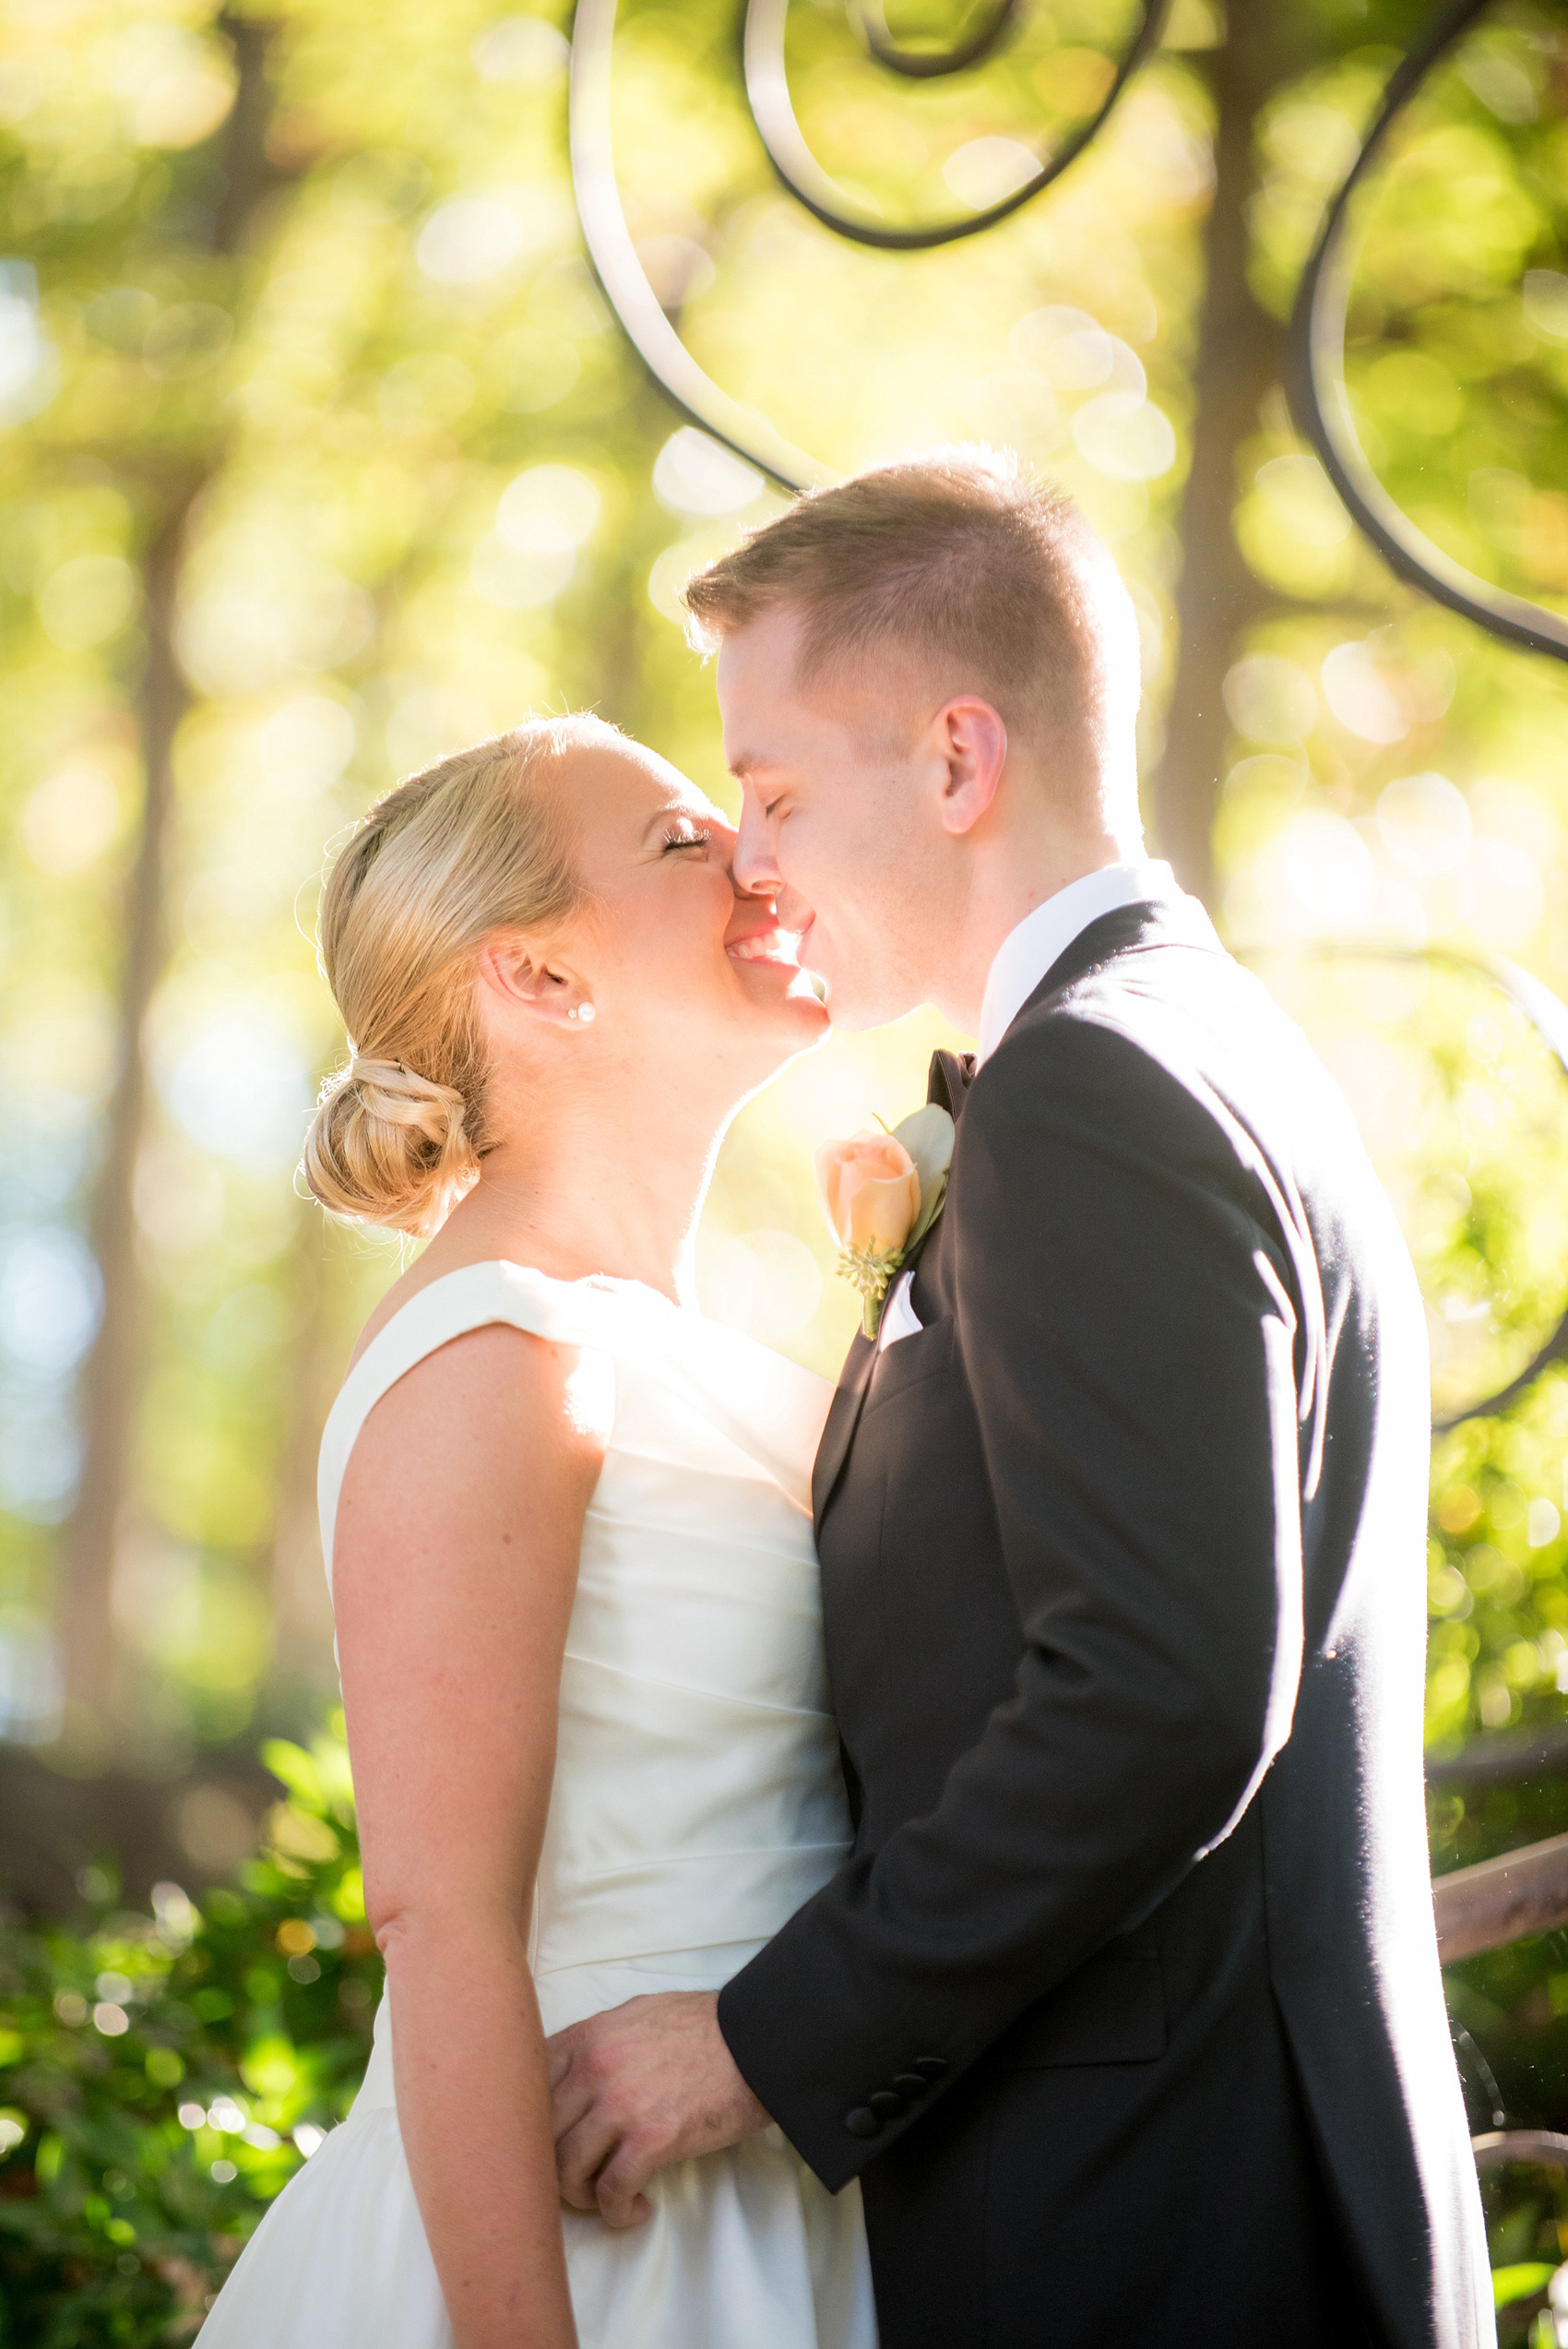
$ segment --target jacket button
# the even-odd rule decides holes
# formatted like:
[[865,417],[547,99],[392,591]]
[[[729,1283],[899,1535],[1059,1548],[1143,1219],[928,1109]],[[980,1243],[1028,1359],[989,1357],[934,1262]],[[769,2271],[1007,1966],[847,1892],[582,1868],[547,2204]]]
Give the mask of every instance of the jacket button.
[[950,2067],[945,2059],[932,2056],[916,2057],[911,2068],[928,2082],[936,2081],[944,2076]]
[[910,2071],[901,2071],[894,2076],[890,2086],[905,2100],[922,2095],[928,2092],[931,2083],[920,2074]]
[[867,2100],[870,2109],[884,2120],[889,2119],[901,2114],[904,2108],[904,2097],[894,2089],[885,2089],[873,2093]]
[[859,2105],[850,2109],[844,2116],[844,2127],[852,2136],[862,2140],[873,2138],[881,2132],[882,2123],[875,2112],[867,2105]]

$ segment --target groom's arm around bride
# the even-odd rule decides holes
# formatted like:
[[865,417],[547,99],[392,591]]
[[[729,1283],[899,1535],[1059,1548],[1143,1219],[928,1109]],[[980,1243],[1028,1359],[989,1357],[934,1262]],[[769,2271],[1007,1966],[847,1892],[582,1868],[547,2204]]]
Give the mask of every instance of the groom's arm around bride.
[[1399,1236],[1344,1107],[1301,1038],[1139,844],[1131,741],[1136,690],[1130,611],[1106,557],[1071,508],[983,462],[956,457],[869,476],[798,506],[693,587],[694,612],[719,640],[727,746],[747,793],[737,864],[796,912],[837,1019],[863,1026],[932,999],[980,1036],[979,1070],[938,1072],[958,1120],[946,1205],[913,1270],[909,1335],[855,1344],[828,1424],[814,1492],[829,1663],[858,1836],[851,1861],[719,1995],[716,2018],[647,2000],[562,2046],[566,2188],[634,2138],[645,2169],[772,2117],[829,2188],[861,2180],[885,2349],[1092,2349],[1113,2340],[1220,2349],[1357,2342],[1474,2349],[1491,2334],[1479,2205],[1444,2019],[1426,1871],[1420,1766],[1427,1401],[1421,1308]]

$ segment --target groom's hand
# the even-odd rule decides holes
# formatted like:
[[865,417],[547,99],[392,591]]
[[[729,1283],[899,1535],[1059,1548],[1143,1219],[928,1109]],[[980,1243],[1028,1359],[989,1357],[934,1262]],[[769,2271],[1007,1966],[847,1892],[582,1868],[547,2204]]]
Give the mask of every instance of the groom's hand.
[[563,2201],[584,2212],[598,2211],[612,2227],[643,2224],[651,2212],[641,2188],[657,2171],[674,2162],[723,2149],[768,2126],[770,2119],[737,2069],[719,2028],[715,1993],[668,1993],[640,1997],[565,2030],[548,2040],[559,2188]]

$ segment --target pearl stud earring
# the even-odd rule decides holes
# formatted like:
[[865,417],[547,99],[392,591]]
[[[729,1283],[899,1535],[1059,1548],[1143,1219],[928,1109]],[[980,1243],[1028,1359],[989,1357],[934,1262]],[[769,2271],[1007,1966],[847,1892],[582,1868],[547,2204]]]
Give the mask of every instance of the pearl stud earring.
[[596,1017],[595,1006],[588,1000],[578,1006],[573,1006],[568,1008],[567,1015],[568,1019],[586,1026],[592,1023]]

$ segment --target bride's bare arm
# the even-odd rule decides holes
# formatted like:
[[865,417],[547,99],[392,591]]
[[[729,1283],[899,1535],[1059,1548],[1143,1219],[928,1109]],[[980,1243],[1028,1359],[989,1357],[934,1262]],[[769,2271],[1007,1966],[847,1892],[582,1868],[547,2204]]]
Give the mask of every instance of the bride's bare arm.
[[386,1961],[398,2113],[410,2174],[459,2349],[567,2349],[576,2340],[565,2280],[544,2048],[527,1960],[529,1917],[554,1763],[559,1679],[585,1511],[601,1460],[601,1442],[575,1404],[572,1354],[507,1327],[471,1331],[422,1362],[376,1404],[355,1447],[342,1487],[334,1537],[334,1587],[342,1681],[359,1807],[368,1914]]

